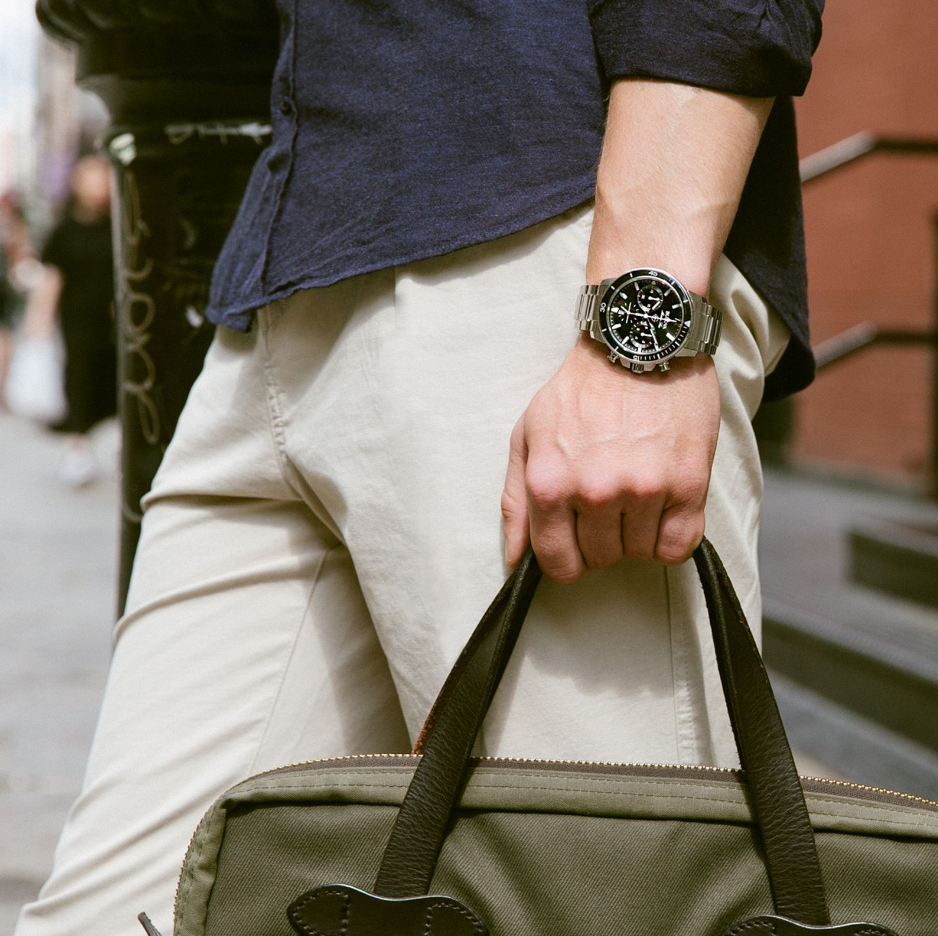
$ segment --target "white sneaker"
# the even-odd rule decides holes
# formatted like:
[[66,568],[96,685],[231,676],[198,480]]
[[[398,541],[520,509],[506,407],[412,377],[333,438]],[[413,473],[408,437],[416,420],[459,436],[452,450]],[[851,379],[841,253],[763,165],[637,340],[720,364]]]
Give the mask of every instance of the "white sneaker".
[[99,471],[97,460],[90,452],[78,450],[68,450],[65,455],[60,467],[59,475],[61,480],[70,487],[78,488],[89,484],[97,478]]

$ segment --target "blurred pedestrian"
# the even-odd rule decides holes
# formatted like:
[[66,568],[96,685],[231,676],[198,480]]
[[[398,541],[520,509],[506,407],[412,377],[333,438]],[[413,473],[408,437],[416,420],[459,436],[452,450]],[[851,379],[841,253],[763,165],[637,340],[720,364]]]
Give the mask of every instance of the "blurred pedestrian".
[[28,227],[18,197],[9,192],[0,197],[0,407],[5,408],[4,389],[12,355],[14,333],[22,303],[23,286],[19,279],[19,272],[32,256]]
[[28,337],[44,337],[54,330],[57,316],[65,348],[64,387],[68,410],[66,418],[53,428],[67,433],[66,449],[60,472],[63,481],[77,487],[88,483],[97,477],[98,467],[88,434],[95,425],[116,413],[116,363],[113,304],[113,267],[110,222],[110,167],[105,159],[87,155],[76,164],[71,181],[71,195],[62,218],[49,237],[42,252],[43,275],[31,294],[23,330]]

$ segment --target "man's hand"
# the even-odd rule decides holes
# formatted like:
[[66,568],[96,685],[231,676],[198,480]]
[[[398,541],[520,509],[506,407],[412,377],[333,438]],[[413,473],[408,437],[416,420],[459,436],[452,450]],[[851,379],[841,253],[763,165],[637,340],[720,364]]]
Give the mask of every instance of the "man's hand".
[[[557,582],[573,582],[591,568],[607,568],[624,556],[673,564],[686,560],[703,536],[705,502],[720,420],[719,384],[711,357],[673,358],[669,373],[634,374],[606,360],[603,344],[584,336],[548,383],[536,395],[514,429],[503,502],[508,565],[516,565],[530,540],[544,572]],[[650,79],[616,80],[611,90],[602,155],[598,168],[594,218],[585,272],[586,283],[598,283],[637,267],[655,267],[675,275],[689,290],[704,295],[730,229],[755,149],[773,102]]]
[[706,355],[673,360],[671,372],[637,375],[607,361],[602,345],[584,337],[552,378],[534,398],[512,432],[508,471],[502,501],[509,566],[517,564],[530,540],[545,575],[557,582],[574,582],[590,569],[608,568],[624,556],[673,564],[686,561],[704,534],[704,507],[720,421],[719,387],[712,359]]

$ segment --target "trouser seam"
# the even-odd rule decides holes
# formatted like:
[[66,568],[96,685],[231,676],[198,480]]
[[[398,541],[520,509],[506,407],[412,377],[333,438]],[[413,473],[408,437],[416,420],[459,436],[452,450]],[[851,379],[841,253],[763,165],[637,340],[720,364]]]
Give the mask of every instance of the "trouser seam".
[[684,619],[686,615],[675,615],[671,591],[671,581],[672,569],[664,567],[664,576],[666,613],[668,618],[671,642],[672,678],[678,758],[680,763],[696,763],[699,756],[699,740],[695,729],[687,648],[689,623]]
[[323,569],[329,556],[339,546],[333,546],[322,553],[319,564],[311,577],[311,582],[308,595],[298,622],[290,649],[280,673],[277,687],[275,692],[260,736],[257,743],[254,754],[248,768],[248,775],[254,774],[257,770],[257,762],[269,733],[271,724],[281,698],[288,671],[296,652],[296,648],[303,630],[304,623],[308,617],[311,605],[319,584]]
[[269,305],[258,311],[258,320],[260,335],[263,345],[262,353],[267,415],[275,457],[281,476],[290,491],[295,495],[301,496],[291,478],[292,468],[286,449],[286,430],[281,395],[276,383],[273,366],[272,339],[273,322]]

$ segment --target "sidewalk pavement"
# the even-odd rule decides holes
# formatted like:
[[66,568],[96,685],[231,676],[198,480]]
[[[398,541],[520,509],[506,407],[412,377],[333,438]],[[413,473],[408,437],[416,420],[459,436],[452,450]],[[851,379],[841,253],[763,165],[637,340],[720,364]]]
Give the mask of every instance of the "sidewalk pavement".
[[105,477],[89,487],[72,491],[59,482],[58,471],[64,439],[0,412],[0,831],[0,936],[10,936],[21,904],[34,897],[50,869],[54,845],[69,806],[78,792],[101,697],[110,653],[110,626],[114,619],[118,520],[117,482],[115,478],[117,435],[114,423],[99,426],[93,437]]

